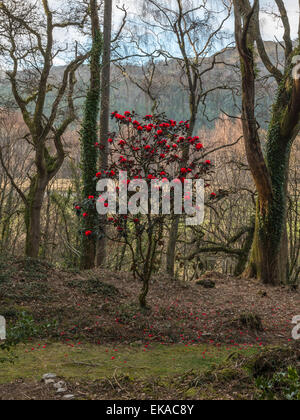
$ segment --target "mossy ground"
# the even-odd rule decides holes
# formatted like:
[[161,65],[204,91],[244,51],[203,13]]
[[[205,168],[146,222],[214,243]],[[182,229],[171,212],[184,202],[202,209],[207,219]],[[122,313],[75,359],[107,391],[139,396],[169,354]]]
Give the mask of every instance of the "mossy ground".
[[[129,374],[136,378],[143,378],[153,376],[170,376],[179,375],[191,370],[201,373],[215,365],[224,362],[232,350],[223,348],[199,346],[171,345],[164,346],[160,345],[146,346],[148,347],[138,345],[130,347],[126,346],[109,347],[87,344],[67,345],[59,343],[51,343],[45,346],[37,342],[18,345],[13,354],[18,357],[13,364],[7,363],[1,365],[0,384],[20,378],[39,380],[45,372],[54,372],[58,375],[69,379],[76,378],[95,380],[111,376],[117,368],[119,373]],[[241,353],[245,355],[256,353],[256,349],[248,349]],[[0,357],[4,356],[4,352],[0,352]]]
[[269,378],[276,372],[286,371],[287,366],[299,366],[300,351],[296,346],[257,348],[234,351],[226,347],[214,347],[175,345],[155,345],[148,347],[136,345],[132,348],[121,345],[117,348],[85,344],[69,345],[58,343],[50,343],[45,347],[36,342],[29,345],[19,345],[15,350],[16,359],[14,364],[3,363],[1,370],[0,387],[0,400],[9,399],[47,399],[58,400],[62,397],[57,394],[53,386],[44,384],[41,380],[42,374],[51,372],[56,374],[67,383],[68,392],[73,393],[77,399],[87,400],[108,399],[162,399],[171,400],[175,399],[188,400],[249,400],[260,399],[262,394],[256,385],[257,376]]

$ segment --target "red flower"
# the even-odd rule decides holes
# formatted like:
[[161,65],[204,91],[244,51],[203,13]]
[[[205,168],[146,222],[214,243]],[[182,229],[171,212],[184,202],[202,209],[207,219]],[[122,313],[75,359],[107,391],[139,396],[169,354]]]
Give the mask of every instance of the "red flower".
[[160,154],[160,156],[162,159],[166,157],[166,155],[164,154]]
[[89,200],[93,200],[94,198],[94,196],[90,195],[88,198]]
[[203,148],[203,144],[199,143],[196,145],[196,149],[199,150],[201,150]]
[[99,172],[97,174],[96,172],[96,177],[99,178],[103,175],[101,174],[103,173]]
[[115,114],[115,118],[120,120],[124,120],[125,118],[125,116],[119,114]]
[[163,129],[162,131],[161,129],[157,131],[157,133],[158,135],[162,135],[163,133]]
[[83,213],[83,217],[85,218],[88,217],[88,213]]
[[205,163],[207,165],[211,165],[211,161],[210,160],[206,160]]
[[92,231],[88,230],[85,232],[86,237],[90,237],[92,235]]

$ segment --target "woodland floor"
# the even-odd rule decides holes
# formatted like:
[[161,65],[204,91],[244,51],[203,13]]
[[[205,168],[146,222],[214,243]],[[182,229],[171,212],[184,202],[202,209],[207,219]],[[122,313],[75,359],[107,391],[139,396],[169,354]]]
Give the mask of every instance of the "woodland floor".
[[[6,361],[0,365],[0,399],[60,399],[55,390],[41,382],[42,374],[53,372],[68,382],[68,393],[75,394],[77,399],[250,399],[255,398],[253,376],[247,367],[253,358],[261,358],[267,352],[273,352],[277,367],[292,357],[297,365],[300,359],[299,343],[294,341],[291,336],[293,316],[300,314],[300,292],[287,287],[270,288],[249,280],[221,276],[217,273],[207,274],[204,278],[214,280],[216,288],[208,289],[196,284],[181,284],[161,275],[154,279],[148,299],[150,311],[142,312],[137,305],[137,294],[142,286],[127,273],[114,273],[98,270],[83,273],[59,270],[45,263],[21,259],[15,260],[1,257],[0,262],[0,314],[6,317],[10,328],[14,328],[14,334],[22,336],[21,342],[12,353],[17,357],[12,365]],[[262,328],[250,326],[240,321],[249,314],[258,316],[262,322]],[[24,326],[19,320],[22,311],[34,319],[34,325]],[[278,362],[277,357],[278,352],[290,351],[288,358],[284,352],[284,361]],[[0,360],[4,353],[0,351]]]

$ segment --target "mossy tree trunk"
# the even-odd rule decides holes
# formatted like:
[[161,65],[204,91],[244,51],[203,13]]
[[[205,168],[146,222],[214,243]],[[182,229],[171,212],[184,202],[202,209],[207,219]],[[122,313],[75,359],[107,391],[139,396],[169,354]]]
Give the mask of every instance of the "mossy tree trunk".
[[259,195],[257,205],[255,232],[250,261],[246,273],[251,277],[255,277],[260,279],[267,284],[279,285],[288,281],[289,272],[288,249],[287,220],[287,198],[288,172],[290,156],[290,147],[291,141],[286,141],[280,137],[280,132],[276,130],[280,125],[276,122],[275,127],[271,124],[268,137],[266,159],[272,185],[272,198],[266,201],[263,196]]
[[[289,35],[289,26],[286,20],[287,16],[281,2],[279,10],[285,30],[286,56],[285,68],[283,73],[271,66],[262,42],[259,27],[259,1],[255,0],[253,7],[251,7],[249,1],[234,0],[235,12],[235,29],[236,41],[241,61],[242,83],[242,122],[246,153],[250,169],[257,188],[258,195],[255,232],[249,268],[247,270],[247,275],[256,276],[266,284],[277,285],[288,282],[288,248],[286,220],[287,191],[290,154],[292,144],[299,131],[300,123],[300,77],[293,77],[293,57],[299,54],[300,48],[298,44],[293,50]],[[255,115],[256,92],[255,87],[256,74],[254,56],[254,50],[255,40],[262,60],[266,67],[278,83],[278,91],[272,111],[272,118],[269,128],[265,154],[263,153],[258,131],[258,125]]]
[[[95,150],[95,145],[98,139],[98,122],[101,82],[100,78],[101,72],[101,66],[100,62],[103,44],[98,13],[98,4],[97,0],[90,0],[90,11],[92,27],[92,46],[90,64],[90,84],[85,103],[84,117],[81,132],[81,155],[83,179],[83,199],[86,200],[90,196],[94,196],[96,191],[96,180],[95,176],[97,171],[98,156]],[[95,266],[96,248],[97,239],[94,235],[87,237],[83,237],[82,244],[81,269],[90,269]],[[96,224],[97,216],[96,210],[91,209],[83,222],[83,230],[92,230]]]
[[31,181],[30,192],[27,198],[27,204],[25,208],[26,241],[26,247],[25,252],[27,257],[37,258],[39,254],[39,250],[41,237],[41,214],[45,191],[47,186],[47,181],[39,180],[36,176]]

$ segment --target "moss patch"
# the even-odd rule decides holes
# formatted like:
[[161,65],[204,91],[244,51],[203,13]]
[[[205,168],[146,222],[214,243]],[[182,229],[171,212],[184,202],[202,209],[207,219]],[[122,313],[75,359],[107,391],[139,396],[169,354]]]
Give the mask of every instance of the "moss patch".
[[[121,345],[116,348],[90,345],[59,344],[55,343],[50,344],[45,347],[42,343],[35,342],[27,345],[19,345],[15,353],[18,358],[14,364],[2,364],[1,369],[0,383],[10,382],[19,378],[37,380],[45,373],[52,372],[65,378],[73,378],[91,380],[101,379],[111,376],[117,370],[119,374],[128,374],[135,378],[141,378],[153,376],[162,377],[181,375],[187,371],[204,372],[211,368],[214,364],[223,362],[228,356],[229,351],[224,348],[198,346],[171,345],[167,346],[157,345],[146,347],[142,345],[137,348],[129,348]],[[0,352],[0,357],[5,352]]]

